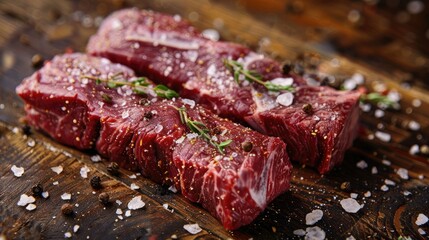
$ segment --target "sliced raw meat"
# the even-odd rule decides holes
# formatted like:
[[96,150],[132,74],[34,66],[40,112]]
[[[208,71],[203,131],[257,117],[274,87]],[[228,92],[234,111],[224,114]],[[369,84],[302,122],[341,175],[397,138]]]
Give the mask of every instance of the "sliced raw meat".
[[[350,147],[356,135],[359,115],[358,104],[359,92],[337,91],[327,87],[307,86],[305,80],[299,77],[283,74],[279,63],[254,52],[244,46],[228,42],[214,41],[205,38],[187,22],[178,18],[154,12],[135,9],[126,9],[114,13],[103,22],[97,34],[90,39],[87,50],[90,54],[106,57],[113,61],[127,65],[139,73],[150,77],[156,82],[165,84],[179,91],[181,96],[193,99],[221,116],[252,127],[264,134],[281,137],[287,144],[291,159],[306,165],[318,167],[320,173],[326,173],[342,161],[346,149]],[[293,97],[270,92],[262,85],[242,80],[243,74],[236,76],[241,82],[237,84],[231,70],[225,65],[225,61],[237,60],[244,70],[257,72],[263,82],[270,81],[277,84],[293,81],[295,89]],[[313,111],[306,113],[302,110],[304,104],[310,104]]]
[[[251,222],[274,198],[288,189],[291,169],[284,142],[278,138],[266,136],[215,115],[210,111],[196,105],[190,99],[180,99],[166,100],[156,96],[153,85],[147,80],[147,97],[135,94],[129,85],[109,87],[103,79],[114,79],[127,82],[137,81],[132,70],[103,58],[91,57],[81,54],[69,54],[56,57],[17,87],[17,93],[26,102],[27,121],[61,143],[81,149],[95,149],[102,155],[126,168],[141,171],[143,175],[161,184],[173,185],[189,200],[199,203],[223,223],[225,228],[234,229]],[[191,130],[181,119],[185,113],[189,121],[198,121],[205,125],[211,138],[211,143]],[[213,145],[227,140],[233,141],[222,150]],[[206,128],[199,123],[199,128]]]

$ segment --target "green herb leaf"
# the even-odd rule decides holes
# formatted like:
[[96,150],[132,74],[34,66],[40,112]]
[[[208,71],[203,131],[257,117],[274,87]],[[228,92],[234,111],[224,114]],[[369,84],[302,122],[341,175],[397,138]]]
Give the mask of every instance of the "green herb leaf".
[[179,97],[178,93],[173,90],[170,89],[166,86],[161,84],[159,85],[158,85],[153,89],[157,95],[157,96],[162,97],[167,99],[171,99],[175,97]]
[[376,92],[371,92],[373,93],[363,94],[361,95],[360,100],[362,102],[370,102],[376,104],[381,103],[387,106],[388,107],[394,107],[397,103],[391,100],[386,96]]

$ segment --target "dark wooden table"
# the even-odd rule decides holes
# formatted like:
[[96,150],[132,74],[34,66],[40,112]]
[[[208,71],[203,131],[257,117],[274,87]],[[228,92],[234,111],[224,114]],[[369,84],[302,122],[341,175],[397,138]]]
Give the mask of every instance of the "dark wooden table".
[[[0,239],[62,239],[68,231],[75,239],[163,239],[177,237],[187,239],[279,239],[304,238],[294,235],[293,230],[306,228],[305,215],[313,210],[321,209],[325,215],[316,225],[325,231],[328,239],[344,239],[352,235],[357,239],[397,239],[401,236],[416,239],[428,238],[421,231],[429,232],[429,224],[418,226],[414,223],[420,213],[429,216],[429,106],[429,96],[425,80],[429,77],[428,43],[428,6],[419,13],[406,13],[407,1],[398,1],[398,6],[389,5],[386,1],[281,1],[277,0],[255,1],[221,1],[217,3],[197,0],[124,1],[120,0],[94,1],[0,0],[0,204]],[[77,151],[58,144],[35,130],[27,137],[22,130],[23,104],[13,91],[23,78],[33,73],[32,56],[39,54],[46,59],[67,51],[84,51],[89,36],[95,32],[102,18],[117,9],[133,6],[181,15],[201,29],[213,28],[218,30],[222,39],[240,42],[283,61],[301,62],[310,71],[323,72],[344,80],[355,73],[364,74],[368,88],[382,82],[389,89],[396,89],[402,95],[401,110],[386,110],[383,117],[374,117],[375,106],[368,112],[362,113],[361,134],[347,154],[343,165],[326,176],[320,176],[314,170],[296,165],[293,174],[291,190],[280,196],[251,224],[233,232],[227,231],[202,208],[140,176],[122,169],[117,177],[107,171],[108,162],[91,162],[94,153]],[[49,192],[49,198],[36,198],[36,210],[30,211],[16,205],[22,193],[31,195],[31,187],[39,183]],[[346,213],[340,204],[340,200],[350,197],[351,192],[358,194],[356,200],[365,206],[357,213]],[[131,216],[125,217],[126,205],[134,196],[141,196],[146,205],[143,209],[131,211]],[[194,236],[184,230],[183,225],[197,222],[204,230]],[[371,137],[377,130],[389,133],[392,138],[388,143]],[[74,216],[64,216],[60,208],[65,202],[74,205]],[[90,186],[89,179],[94,176],[100,176],[103,188],[95,190]],[[98,201],[98,195],[103,192],[109,193],[112,204],[105,206]],[[22,178],[15,177],[10,168],[14,165],[25,168]],[[401,179],[396,172],[400,167],[408,170],[409,180]],[[86,179],[81,176],[80,169],[86,165],[90,170]],[[59,174],[54,173],[50,168],[61,165],[64,170]],[[71,200],[65,201],[60,198],[63,193],[71,193]],[[421,128],[411,130],[408,125],[414,120]],[[409,152],[414,144],[421,150],[413,155]],[[357,163],[363,160],[367,164],[367,168],[358,168]],[[340,188],[344,182],[349,182],[350,188]],[[129,186],[133,183],[141,188],[134,190]],[[164,209],[163,204],[167,204],[172,212]],[[117,212],[118,208],[122,209],[121,220]],[[381,190],[384,184],[388,187],[387,191]],[[80,230],[72,231],[77,224]],[[371,196],[364,197],[369,190]],[[377,173],[371,173],[375,166]]]

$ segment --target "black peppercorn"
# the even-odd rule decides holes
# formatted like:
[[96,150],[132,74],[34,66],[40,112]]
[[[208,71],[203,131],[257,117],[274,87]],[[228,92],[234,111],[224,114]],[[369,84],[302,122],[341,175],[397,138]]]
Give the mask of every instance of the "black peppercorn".
[[37,69],[38,68],[42,67],[44,62],[44,61],[43,57],[39,54],[35,54],[32,58],[31,63],[32,63],[32,67]]
[[107,171],[111,174],[115,176],[118,176],[119,174],[119,167],[117,163],[113,162],[112,163],[111,162],[107,168]]
[[100,202],[104,205],[108,204],[109,202],[109,194],[108,194],[104,192],[100,194],[99,194],[98,198]]
[[43,192],[43,188],[41,184],[39,183],[37,184],[36,185],[32,187],[32,190],[33,196],[41,196]]
[[250,152],[253,148],[253,144],[250,142],[243,142],[242,145],[242,149],[246,152]]
[[28,136],[29,135],[31,134],[31,127],[30,126],[26,124],[26,125],[23,126],[22,129],[23,134]]
[[102,187],[101,184],[101,180],[99,176],[93,176],[90,181],[90,183],[92,187],[92,188],[96,189],[100,189]]
[[149,112],[145,112],[144,115],[145,118],[150,119],[154,116],[153,115],[152,111],[147,111]]
[[62,213],[65,215],[69,216],[73,214],[73,206],[71,204],[65,203],[67,204],[63,204],[61,208]]
[[313,113],[313,109],[311,104],[304,104],[302,107],[302,109],[305,113],[310,115],[311,114]]
[[282,68],[283,74],[288,75],[292,69],[293,67],[293,65],[289,62],[287,62],[283,64]]
[[141,100],[140,98],[139,104],[145,106],[149,105],[150,103],[150,101],[146,98],[142,98]]

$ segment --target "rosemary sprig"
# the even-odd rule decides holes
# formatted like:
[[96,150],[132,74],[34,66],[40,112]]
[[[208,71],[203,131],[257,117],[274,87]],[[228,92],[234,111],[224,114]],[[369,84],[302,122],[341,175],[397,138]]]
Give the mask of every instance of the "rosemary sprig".
[[[85,75],[81,77],[84,78],[95,80],[97,84],[105,83],[108,88],[115,88],[123,86],[130,86],[135,93],[141,95],[147,95],[147,90],[150,85],[146,77],[141,77],[131,81],[125,81],[123,77],[123,73],[119,72],[106,79],[104,79],[97,77]],[[171,99],[175,97],[179,97],[178,93],[170,89],[164,85],[156,85],[153,89],[157,95],[162,98]]]
[[250,82],[255,82],[262,85],[270,91],[278,92],[279,91],[292,91],[295,89],[291,86],[285,86],[262,81],[262,78],[257,72],[249,70],[244,69],[243,65],[240,63],[236,61],[227,59],[224,59],[224,64],[232,73],[235,81],[239,84],[241,80],[239,76],[244,76],[244,79],[248,80]]
[[224,154],[224,148],[228,146],[232,141],[231,139],[224,141],[219,143],[215,142],[209,134],[209,131],[207,127],[204,123],[197,121],[191,120],[188,116],[186,110],[186,108],[182,107],[180,108],[175,108],[178,110],[180,117],[182,123],[187,125],[187,126],[192,132],[196,133],[216,148],[219,153]]
[[373,93],[363,94],[361,95],[360,100],[362,102],[370,102],[376,104],[380,103],[386,106],[387,107],[393,107],[398,104],[397,103],[397,102],[390,100],[388,97],[377,92],[371,92]]

